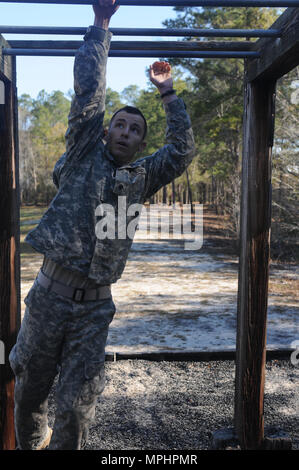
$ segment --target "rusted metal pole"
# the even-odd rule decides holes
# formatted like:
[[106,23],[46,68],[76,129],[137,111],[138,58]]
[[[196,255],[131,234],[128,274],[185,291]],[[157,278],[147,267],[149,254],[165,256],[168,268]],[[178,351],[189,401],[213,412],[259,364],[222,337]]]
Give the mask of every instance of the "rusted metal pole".
[[235,412],[235,428],[240,442],[243,449],[260,449],[264,439],[264,416],[263,412],[266,350],[266,333],[269,267],[271,213],[271,155],[273,142],[274,122],[275,82],[261,81],[247,82],[245,73],[244,124],[243,145],[241,219],[238,306],[238,313],[236,369]]

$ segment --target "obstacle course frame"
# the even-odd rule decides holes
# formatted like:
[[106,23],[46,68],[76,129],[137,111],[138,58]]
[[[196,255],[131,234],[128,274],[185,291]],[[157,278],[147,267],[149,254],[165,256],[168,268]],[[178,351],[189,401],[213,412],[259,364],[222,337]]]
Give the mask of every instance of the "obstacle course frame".
[[[148,6],[223,7],[288,7],[268,30],[223,30],[143,28],[110,28],[115,35],[126,36],[179,36],[192,38],[209,37],[258,37],[257,42],[239,41],[167,41],[167,45],[162,41],[112,41],[109,57],[164,57],[244,59],[244,99],[242,181],[240,217],[240,243],[238,289],[235,392],[234,430],[242,449],[253,449],[272,448],[289,448],[290,443],[282,440],[270,442],[264,435],[264,417],[263,410],[266,352],[266,337],[271,225],[271,157],[274,134],[275,106],[275,92],[277,80],[299,65],[299,0],[158,0],[118,0],[120,5]],[[21,55],[60,56],[74,56],[82,41],[31,41],[7,40],[1,35],[6,33],[27,34],[72,34],[84,35],[87,28],[0,26],[0,228],[0,338],[5,346],[5,363],[0,365],[0,449],[15,449],[14,419],[14,378],[8,363],[9,351],[15,342],[20,323],[20,245],[17,107],[16,74],[16,56]],[[92,4],[94,0],[17,0],[18,3]]]

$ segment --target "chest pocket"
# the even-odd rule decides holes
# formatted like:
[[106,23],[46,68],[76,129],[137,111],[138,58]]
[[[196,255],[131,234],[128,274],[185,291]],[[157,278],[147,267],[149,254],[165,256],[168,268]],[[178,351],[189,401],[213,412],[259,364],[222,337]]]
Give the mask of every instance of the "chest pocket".
[[115,194],[119,196],[127,196],[129,203],[136,202],[141,200],[144,193],[145,183],[145,170],[142,166],[136,167],[131,167],[127,166],[116,169],[113,178],[113,182],[112,187]]

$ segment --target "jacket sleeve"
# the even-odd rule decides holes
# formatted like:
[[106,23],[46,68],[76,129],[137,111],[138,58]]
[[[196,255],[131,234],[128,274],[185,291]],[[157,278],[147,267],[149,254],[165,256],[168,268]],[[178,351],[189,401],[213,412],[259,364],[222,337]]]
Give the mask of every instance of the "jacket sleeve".
[[146,189],[145,198],[148,199],[162,187],[166,185],[182,174],[191,162],[196,152],[193,133],[189,116],[186,111],[185,103],[179,98],[165,105],[167,121],[166,138],[167,144],[161,148],[151,156],[144,158],[145,167],[147,176],[146,181]]
[[57,189],[59,189],[60,183],[60,178],[63,167],[65,163],[66,156],[65,152],[56,163],[54,167],[53,174],[52,173],[53,182]]
[[103,41],[91,39],[87,39],[79,49],[76,54],[74,66],[74,88],[75,94],[72,101],[68,121],[68,128],[65,136],[66,142],[66,160],[68,165],[75,163],[82,159],[97,143],[102,136],[103,132],[103,123],[105,108],[106,82],[106,72],[107,60],[112,34],[110,31],[106,31]]

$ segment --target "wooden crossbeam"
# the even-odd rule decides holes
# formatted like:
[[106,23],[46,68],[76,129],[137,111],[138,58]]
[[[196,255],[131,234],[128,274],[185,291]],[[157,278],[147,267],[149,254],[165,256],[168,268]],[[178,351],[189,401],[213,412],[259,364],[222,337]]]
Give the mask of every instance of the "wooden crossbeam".
[[254,49],[260,53],[259,59],[249,59],[247,65],[247,80],[250,81],[257,79],[272,80],[277,80],[294,68],[299,64],[299,8],[288,8],[277,20],[270,28],[282,30],[280,38],[274,39],[264,38],[260,39],[254,43]]

